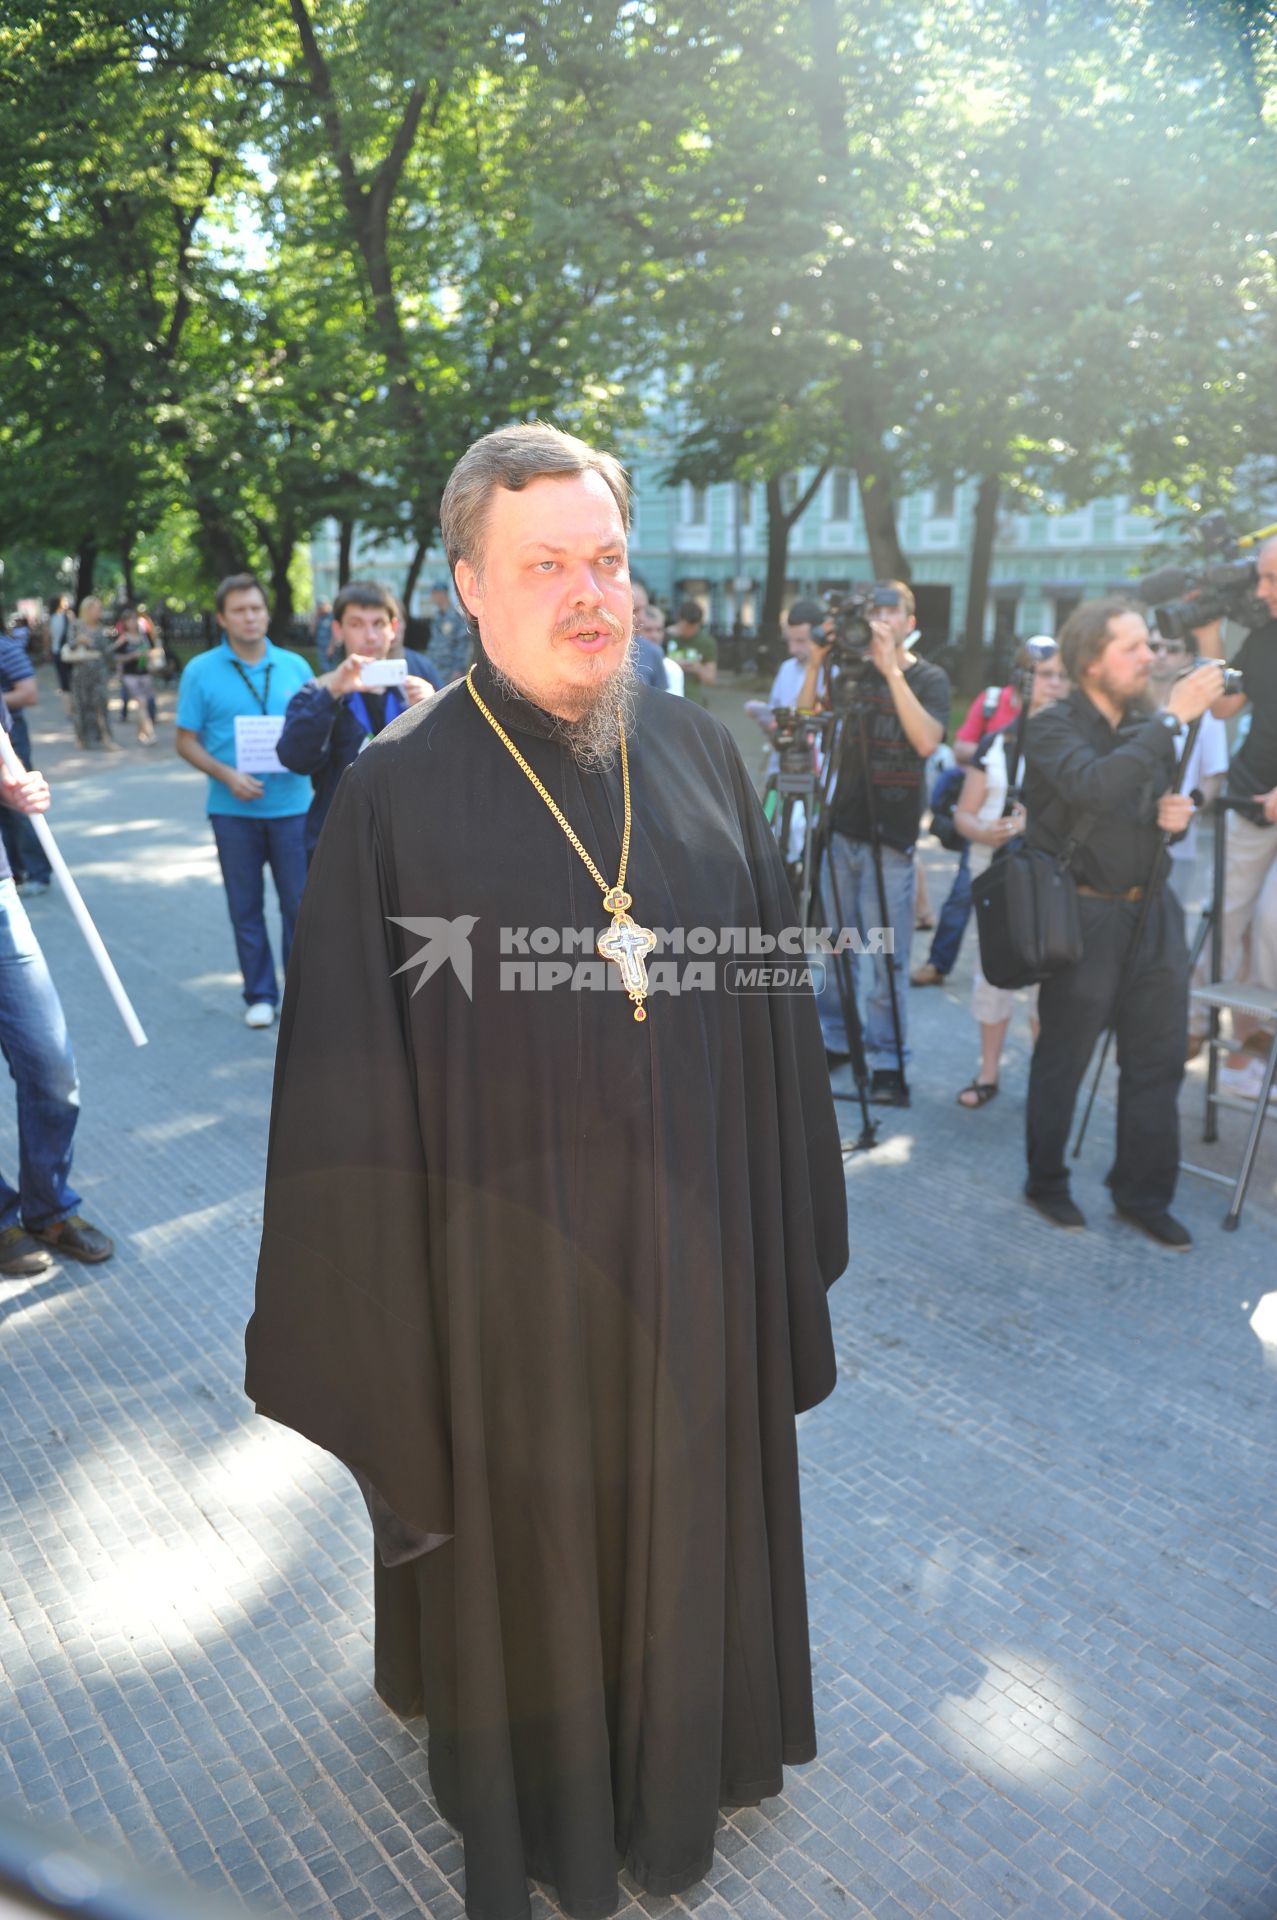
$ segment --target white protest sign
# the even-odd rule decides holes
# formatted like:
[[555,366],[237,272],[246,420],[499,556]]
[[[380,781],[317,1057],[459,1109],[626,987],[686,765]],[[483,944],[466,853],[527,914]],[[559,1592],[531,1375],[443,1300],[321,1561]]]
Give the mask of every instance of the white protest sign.
[[284,715],[239,715],[234,718],[235,761],[236,771],[252,775],[272,774],[287,771],[280,762],[276,749],[284,723]]

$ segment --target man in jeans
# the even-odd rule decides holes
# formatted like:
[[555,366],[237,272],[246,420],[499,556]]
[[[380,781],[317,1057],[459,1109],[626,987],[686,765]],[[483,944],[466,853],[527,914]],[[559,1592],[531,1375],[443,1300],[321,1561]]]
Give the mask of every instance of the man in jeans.
[[[16,1088],[19,1144],[18,1187],[0,1175],[0,1277],[23,1278],[40,1274],[52,1265],[54,1253],[91,1265],[109,1259],[114,1249],[110,1239],[78,1213],[79,1197],[69,1184],[73,1138],[80,1111],[76,1066],[59,997],[3,854],[0,848],[0,1045]],[[17,779],[0,766],[0,803],[20,817],[43,812],[49,805],[49,790],[43,774],[29,771]],[[0,710],[0,725],[9,730],[7,711]]]
[[282,961],[285,969],[306,873],[304,829],[312,794],[306,777],[284,770],[267,770],[261,740],[249,741],[250,731],[263,736],[269,729],[237,727],[236,721],[270,720],[277,740],[290,698],[313,677],[303,656],[276,646],[267,638],[268,609],[264,590],[254,576],[242,573],[225,579],[217,590],[216,609],[224,634],[220,645],[188,662],[181,679],[176,720],[177,753],[208,777],[208,813],[217,847],[244,986],[245,1023],[254,1029],[272,1026],[280,994],[264,913],[264,869],[269,865],[278,895],[282,926]]
[[[905,1106],[909,1097],[903,1069],[909,1058],[906,1026],[909,948],[913,929],[916,879],[913,855],[921,821],[926,760],[944,738],[950,703],[949,679],[940,668],[916,658],[906,646],[914,631],[914,600],[908,585],[893,580],[875,588],[869,665],[861,671],[848,718],[844,722],[841,766],[830,808],[829,871],[823,877],[824,918],[860,932],[874,973],[863,1016],[865,1053],[871,1074],[870,1097],[879,1102]],[[848,1045],[834,969],[830,968],[819,1004],[826,1051],[833,1064],[846,1058]],[[885,929],[877,887],[872,841],[877,830],[887,908]],[[893,1023],[890,968],[894,970],[900,1048]],[[862,735],[867,747],[867,766],[861,752]]]

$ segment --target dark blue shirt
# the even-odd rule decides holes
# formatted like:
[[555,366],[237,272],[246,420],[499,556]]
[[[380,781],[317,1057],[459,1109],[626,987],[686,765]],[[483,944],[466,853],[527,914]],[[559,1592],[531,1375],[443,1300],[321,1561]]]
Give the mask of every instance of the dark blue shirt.
[[34,671],[26,647],[11,634],[0,633],[0,692],[9,692],[22,680],[33,677]]
[[[12,870],[4,844],[0,840],[0,881],[12,878]],[[12,723],[7,704],[0,699],[0,724],[6,733],[12,733]]]
[[[352,702],[352,696],[337,701],[316,680],[295,692],[286,709],[284,726],[276,749],[281,763],[295,773],[310,775],[314,796],[307,814],[305,833],[306,859],[310,861],[342,775],[367,744],[371,732]],[[361,702],[376,734],[399,709],[387,713],[385,701],[366,693]],[[409,671],[435,685],[436,671],[418,652],[404,649]]]
[[[9,692],[22,681],[34,678],[34,671],[26,647],[12,635],[0,633],[0,694]],[[4,705],[7,728],[11,735],[15,750],[28,769],[33,765],[31,743],[25,710],[10,714],[6,703],[0,701]]]
[[667,691],[667,681],[664,668],[664,656],[660,648],[653,642],[636,634],[633,638],[635,654],[635,670],[638,678],[644,683],[662,691]]

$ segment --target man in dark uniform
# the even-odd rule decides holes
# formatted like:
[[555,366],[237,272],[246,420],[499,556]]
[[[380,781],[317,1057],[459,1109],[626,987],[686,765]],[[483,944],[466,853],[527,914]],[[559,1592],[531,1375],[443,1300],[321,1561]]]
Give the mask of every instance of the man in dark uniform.
[[[1087,1223],[1071,1197],[1065,1158],[1075,1100],[1096,1040],[1111,1023],[1116,1029],[1119,1082],[1116,1156],[1107,1179],[1117,1211],[1163,1245],[1186,1249],[1192,1237],[1170,1213],[1179,1162],[1177,1097],[1183,1072],[1187,1009],[1188,966],[1182,908],[1165,882],[1168,859],[1155,864],[1162,836],[1185,832],[1195,809],[1190,797],[1176,792],[1175,731],[1203,714],[1222,693],[1222,668],[1205,664],[1176,683],[1162,712],[1151,711],[1146,699],[1152,655],[1141,606],[1123,595],[1080,604],[1059,633],[1059,648],[1074,691],[1035,716],[1027,728],[1025,796],[1031,844],[1057,854],[1074,841],[1070,866],[1078,888],[1083,950],[1081,961],[1042,982],[1039,1003],[1040,1035],[1033,1054],[1027,1105],[1028,1200],[1054,1225],[1079,1230]],[[1154,890],[1138,951],[1131,948],[1151,872]]]

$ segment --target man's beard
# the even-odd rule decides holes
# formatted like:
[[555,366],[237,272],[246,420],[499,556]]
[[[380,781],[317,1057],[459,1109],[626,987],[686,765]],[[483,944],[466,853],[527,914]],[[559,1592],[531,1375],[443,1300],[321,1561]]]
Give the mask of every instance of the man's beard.
[[[631,649],[627,644],[619,666],[596,683],[572,689],[579,702],[579,709],[571,718],[550,714],[554,729],[553,738],[566,747],[581,770],[602,770],[610,766],[618,755],[622,731],[628,737],[633,727],[639,686]],[[537,689],[521,685],[489,659],[489,667],[500,690],[508,697],[516,697],[540,705]]]
[[1096,688],[1121,711],[1133,717],[1150,717],[1157,712],[1160,703],[1150,676],[1132,691],[1124,690],[1121,677],[1102,669],[1095,679]]

